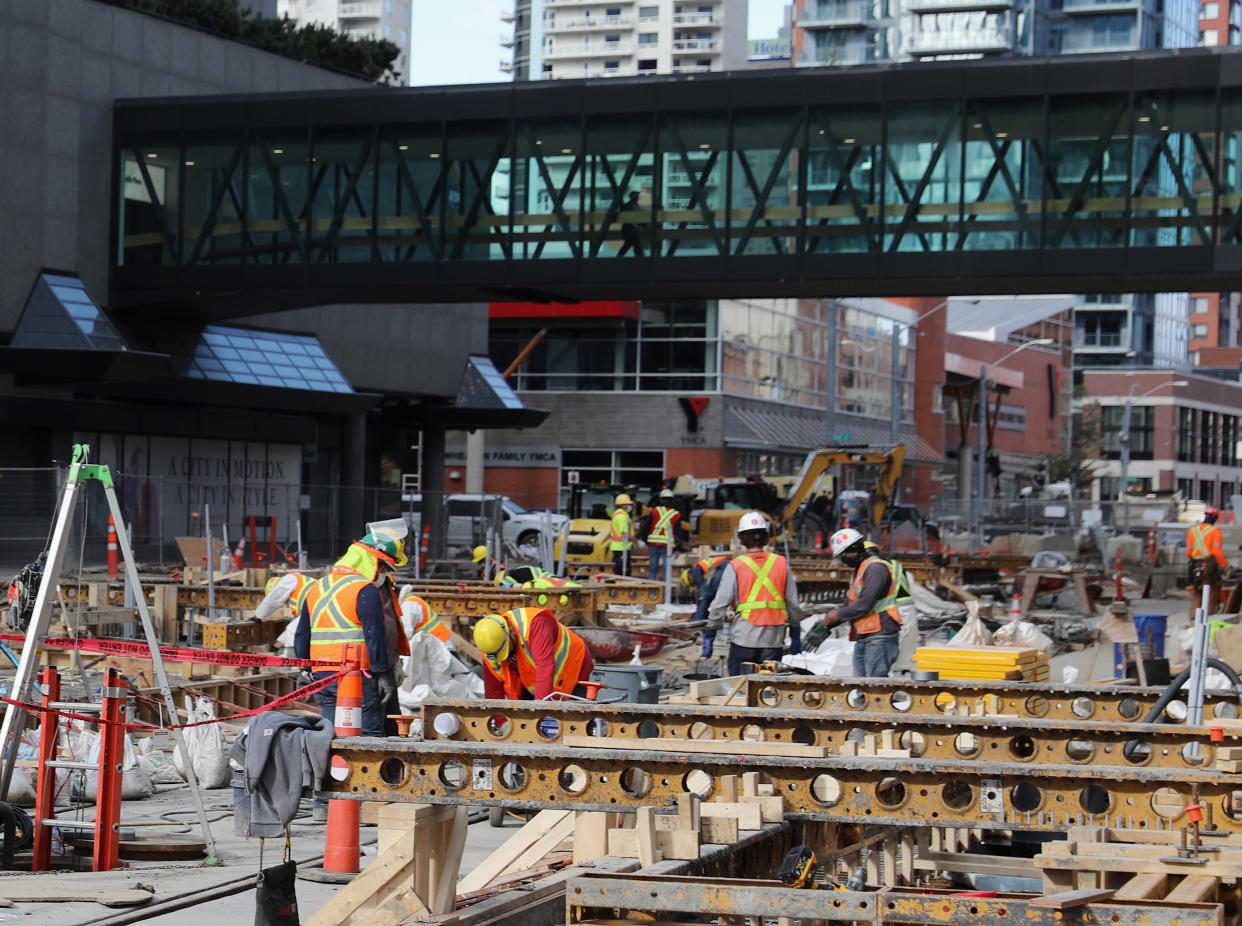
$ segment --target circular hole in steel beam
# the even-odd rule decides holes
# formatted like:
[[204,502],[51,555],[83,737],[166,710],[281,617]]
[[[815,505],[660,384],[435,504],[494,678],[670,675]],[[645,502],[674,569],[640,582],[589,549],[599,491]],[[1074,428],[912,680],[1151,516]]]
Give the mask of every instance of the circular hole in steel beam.
[[1198,767],[1203,765],[1207,762],[1211,755],[1212,749],[1194,741],[1184,744],[1180,751],[1181,756],[1186,765],[1193,767]]
[[1066,743],[1065,750],[1067,758],[1071,761],[1077,763],[1085,763],[1090,761],[1095,752],[1096,747],[1094,743],[1085,739],[1071,739]]
[[509,720],[501,715],[493,715],[487,719],[486,729],[491,736],[497,738],[504,738],[508,736],[512,729],[512,725]]
[[468,776],[464,765],[455,759],[441,764],[437,770],[437,776],[441,784],[446,788],[453,791],[460,790],[464,785]]
[[780,701],[780,692],[775,686],[769,685],[765,685],[760,688],[757,694],[757,699],[760,706],[770,707],[774,707],[778,705]]
[[1015,811],[1024,813],[1036,811],[1042,803],[1042,792],[1036,785],[1030,782],[1021,782],[1010,790],[1010,801]]
[[935,708],[942,713],[950,713],[955,711],[957,700],[954,695],[947,691],[942,691],[937,693],[933,701]]
[[1118,713],[1121,718],[1127,720],[1133,720],[1138,717],[1141,710],[1140,702],[1135,698],[1127,696],[1120,701],[1117,706]]
[[740,739],[745,742],[764,742],[764,733],[761,727],[757,724],[748,724],[743,726],[740,732]]
[[630,796],[638,798],[642,797],[649,791],[651,783],[649,777],[645,771],[638,767],[631,767],[624,770],[619,777],[618,782],[622,790]]
[[1122,753],[1127,762],[1137,765],[1143,765],[1150,761],[1152,754],[1152,748],[1147,741],[1138,738],[1129,740],[1124,746]]
[[926,752],[926,738],[921,732],[907,730],[901,733],[898,741],[901,748],[909,750],[911,757],[920,757]]
[[549,740],[556,740],[560,734],[560,722],[556,717],[548,715],[541,718],[537,721],[536,728],[540,736]]
[[1071,703],[1071,711],[1075,717],[1082,719],[1090,718],[1095,710],[1095,702],[1090,698],[1081,696],[1074,699]]
[[875,796],[878,803],[889,809],[896,809],[904,803],[906,798],[906,789],[903,783],[895,777],[890,776],[882,779],[875,789]]
[[976,756],[981,749],[979,740],[973,733],[967,732],[963,732],[956,735],[954,739],[954,747],[956,752],[964,758],[970,758]]
[[907,691],[899,690],[892,693],[890,697],[890,703],[893,709],[900,712],[908,712],[913,704],[913,698]]
[[865,691],[860,688],[854,688],[849,691],[846,697],[846,703],[850,708],[857,709],[865,708],[867,704],[867,696]]
[[1014,758],[1020,761],[1024,761],[1029,759],[1036,753],[1036,746],[1032,738],[1024,733],[1011,738],[1008,743],[1009,751]]
[[1112,801],[1110,793],[1103,787],[1097,784],[1091,784],[1081,790],[1079,797],[1079,803],[1083,810],[1092,815],[1105,813],[1110,809]]
[[702,770],[696,768],[687,773],[683,779],[683,790],[690,793],[696,794],[701,798],[706,798],[710,796],[714,787],[714,779],[712,775]]
[[408,771],[406,765],[401,759],[390,757],[380,763],[379,772],[381,779],[388,785],[393,787],[398,786],[406,779]]
[[1161,787],[1152,792],[1149,799],[1152,811],[1163,819],[1173,820],[1181,815],[1186,805],[1186,800],[1179,792],[1170,787]]
[[699,721],[694,721],[689,728],[689,738],[697,740],[709,740],[714,739],[714,730],[709,724]]
[[497,775],[497,781],[501,787],[511,792],[519,791],[525,786],[527,777],[524,767],[514,762],[506,762],[500,766]]
[[636,731],[638,738],[646,739],[649,738],[658,738],[660,735],[660,728],[658,723],[652,719],[648,718],[641,721],[638,725]]
[[822,692],[812,689],[807,689],[802,694],[802,700],[805,707],[813,709],[820,709],[824,704],[824,696]]
[[960,780],[952,780],[944,785],[941,790],[941,799],[946,806],[954,810],[963,810],[971,806],[974,801],[974,792],[969,784]]
[[823,806],[830,807],[838,803],[841,799],[842,789],[839,781],[831,775],[821,774],[813,779],[810,790],[814,799]]
[[1223,700],[1215,702],[1212,706],[1212,717],[1219,719],[1237,719],[1239,716],[1239,709],[1237,704],[1231,701],[1226,701]]
[[791,734],[791,739],[795,744],[806,745],[815,745],[816,741],[816,735],[814,729],[808,725],[798,725],[793,730]]
[[558,784],[562,790],[574,794],[580,794],[587,788],[588,778],[585,772],[580,766],[572,764],[566,766],[558,772]]
[[1049,701],[1041,696],[1036,695],[1027,698],[1025,702],[1025,708],[1028,715],[1035,718],[1039,718],[1043,717],[1049,713],[1050,707]]

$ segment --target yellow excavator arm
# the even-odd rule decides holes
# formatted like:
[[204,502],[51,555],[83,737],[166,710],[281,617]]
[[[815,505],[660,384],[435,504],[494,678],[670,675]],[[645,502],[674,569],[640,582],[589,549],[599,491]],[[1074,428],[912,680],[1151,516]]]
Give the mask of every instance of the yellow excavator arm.
[[873,506],[871,513],[871,524],[879,524],[894,489],[900,477],[905,455],[904,444],[898,444],[890,448],[868,448],[855,450],[838,448],[822,447],[809,452],[797,479],[791,488],[781,518],[784,529],[792,535],[794,519],[799,509],[813,494],[825,474],[838,464],[855,465],[879,464],[881,468],[875,484],[871,491]]

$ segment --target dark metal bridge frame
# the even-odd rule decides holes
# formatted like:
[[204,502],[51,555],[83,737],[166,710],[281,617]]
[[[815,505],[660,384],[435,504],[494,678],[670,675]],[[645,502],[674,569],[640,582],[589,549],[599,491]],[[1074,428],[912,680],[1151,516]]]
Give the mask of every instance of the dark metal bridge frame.
[[1114,292],[1237,289],[1242,283],[1242,53],[1197,48],[1176,52],[821,70],[761,71],[683,77],[117,102],[115,109],[113,308],[178,307],[215,318],[327,302],[408,302],[746,296],[937,295],[1022,292]]

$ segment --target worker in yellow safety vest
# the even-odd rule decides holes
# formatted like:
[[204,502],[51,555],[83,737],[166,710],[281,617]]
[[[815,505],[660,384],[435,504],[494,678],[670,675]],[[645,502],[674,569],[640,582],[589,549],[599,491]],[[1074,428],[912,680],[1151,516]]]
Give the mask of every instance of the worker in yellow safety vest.
[[681,517],[680,512],[669,504],[674,497],[674,493],[668,489],[663,489],[660,494],[658,503],[651,511],[646,542],[649,559],[649,581],[663,581],[664,559],[671,556],[675,543],[675,533]]
[[615,575],[628,575],[629,558],[633,545],[633,526],[631,516],[631,511],[633,504],[631,497],[624,492],[616,496],[614,502],[614,510],[610,518],[609,549],[612,554]]
[[861,533],[849,527],[835,532],[830,539],[832,554],[855,571],[848,592],[848,603],[844,608],[831,608],[824,620],[807,635],[807,650],[818,648],[830,629],[842,623],[850,624],[850,639],[854,641],[853,668],[856,677],[886,677],[898,655],[900,631],[903,621],[900,605],[909,592],[903,588],[894,563],[870,552]]
[[[342,663],[350,646],[355,647],[363,672],[362,735],[395,735],[396,727],[386,715],[400,713],[395,672],[399,657],[411,653],[400,619],[401,610],[390,570],[408,563],[403,544],[408,529],[403,519],[369,523],[366,535],[354,543],[323,577],[309,588],[303,602],[295,635],[294,649],[296,657]],[[323,716],[334,720],[336,699],[335,682],[316,695]],[[314,673],[318,679],[334,673],[323,669]]]
[[801,653],[800,612],[795,579],[785,557],[763,549],[770,537],[769,523],[761,513],[752,511],[741,515],[736,535],[746,549],[721,567],[719,586],[710,606],[703,641],[702,658],[710,658],[718,628],[723,624],[725,613],[733,611],[736,615],[730,629],[730,646],[727,659],[728,675],[743,673],[743,663],[761,664],[770,661],[779,661],[783,652],[787,626],[791,642],[790,651],[795,654]]
[[1188,582],[1192,593],[1193,607],[1198,607],[1202,599],[1202,590],[1206,584],[1210,589],[1208,614],[1215,613],[1221,603],[1221,573],[1229,567],[1224,551],[1222,530],[1216,525],[1220,511],[1211,505],[1205,508],[1202,522],[1188,529],[1186,543],[1189,561]]
[[484,659],[484,693],[486,698],[516,700],[544,699],[555,694],[585,696],[585,688],[580,683],[588,679],[594,667],[593,661],[582,638],[560,624],[551,610],[543,608],[525,607],[482,617],[473,628],[473,639]]

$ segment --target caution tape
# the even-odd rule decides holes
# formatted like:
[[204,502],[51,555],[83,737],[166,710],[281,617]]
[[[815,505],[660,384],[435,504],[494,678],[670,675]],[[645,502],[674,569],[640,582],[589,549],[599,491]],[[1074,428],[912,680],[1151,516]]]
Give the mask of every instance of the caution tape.
[[267,704],[209,720],[180,724],[157,725],[106,720],[99,716],[85,715],[67,711],[45,708],[40,704],[35,704],[0,696],[0,702],[20,708],[30,713],[50,713],[60,717],[85,721],[93,724],[108,725],[119,725],[128,729],[162,729],[167,730],[197,727],[258,715],[263,712],[277,709],[293,701],[299,701],[324,689],[337,681],[353,669],[343,668],[334,673],[280,697]]
[[[189,662],[234,667],[265,668],[295,668],[333,670],[339,668],[341,662],[290,658],[259,654],[167,646],[162,644],[159,649],[163,660]],[[99,638],[53,638],[43,640],[41,645],[50,648],[108,655],[118,655],[148,659],[152,658],[150,647],[144,642]],[[0,641],[13,642],[25,642],[24,635],[0,633]]]

